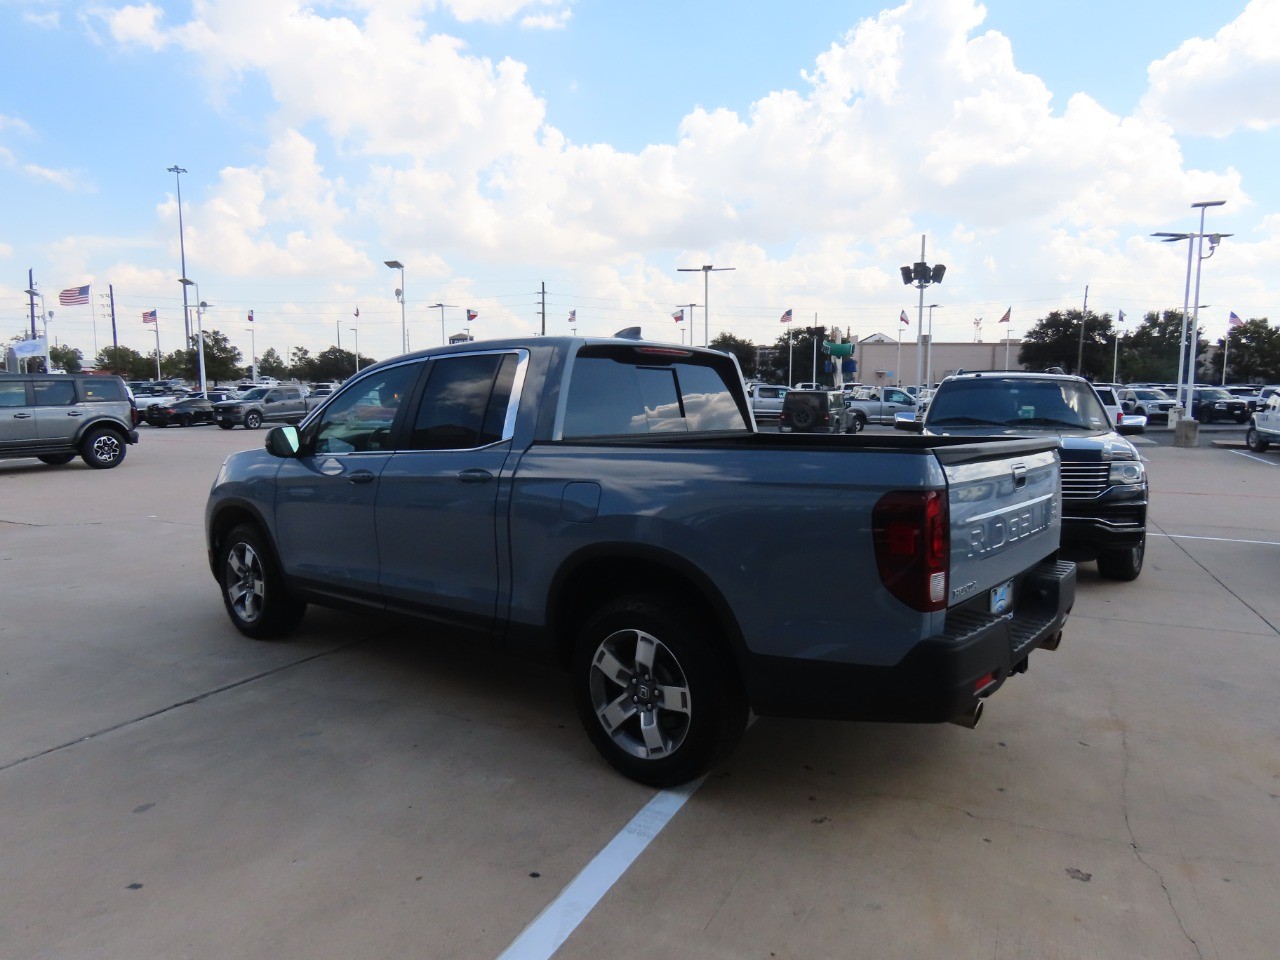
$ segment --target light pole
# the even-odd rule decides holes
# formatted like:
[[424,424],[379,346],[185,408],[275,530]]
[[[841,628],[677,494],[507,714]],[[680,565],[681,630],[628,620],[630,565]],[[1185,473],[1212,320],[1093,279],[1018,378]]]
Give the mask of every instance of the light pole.
[[[186,278],[184,232],[180,186],[180,175],[188,171],[175,164],[166,170],[174,174],[177,191],[180,235],[180,255],[181,277]],[[189,344],[191,335],[190,320],[187,293],[188,284],[183,283],[183,296],[185,343]]]
[[[704,346],[709,346],[709,324],[708,305],[709,301],[708,278],[710,272],[731,271],[737,269],[733,267],[717,267],[707,264],[697,268],[677,268],[679,272],[696,272],[700,271],[704,273]],[[692,333],[689,341],[692,343]]]
[[[1189,312],[1191,301],[1191,268],[1193,253],[1197,252],[1193,241],[1199,240],[1200,246],[1196,274],[1196,323],[1198,323],[1198,309],[1200,274],[1200,262],[1212,256],[1221,240],[1233,234],[1210,234],[1210,252],[1206,256],[1203,251],[1205,208],[1225,205],[1225,201],[1204,201],[1191,204],[1193,209],[1200,208],[1200,225],[1197,233],[1180,233],[1160,232],[1151,234],[1167,242],[1178,242],[1185,239],[1189,241],[1183,314],[1181,320],[1178,372],[1176,397],[1185,417],[1189,409],[1191,384],[1194,383],[1194,370],[1195,340],[1192,341],[1190,371],[1186,369]],[[1198,326],[1192,325],[1190,336],[1198,336]],[[1186,385],[1184,393],[1184,377]]]
[[932,345],[933,341],[932,326],[932,311],[940,304],[931,304],[927,305],[929,310],[928,325],[928,342],[926,350],[925,373],[926,381],[924,385],[928,388],[931,388],[933,380],[932,373]]
[[355,372],[358,373],[360,368],[360,359],[358,349],[358,327],[353,326],[348,329],[353,332],[355,348]]
[[195,286],[198,304],[197,311],[197,348],[198,388],[201,393],[206,392],[207,388],[206,383],[203,335],[202,328],[202,321],[203,313],[209,304],[199,298],[198,284],[184,276],[178,280],[183,285],[184,295],[184,310],[187,302],[186,291],[189,286]]
[[442,346],[448,345],[447,335],[445,333],[445,323],[444,310],[447,308],[455,308],[457,305],[449,305],[439,302],[430,306],[429,309],[439,308],[441,312]]
[[409,347],[405,309],[405,293],[404,266],[399,260],[388,260],[384,262],[387,267],[400,270],[400,287],[396,289],[396,296],[401,305],[402,323],[402,353],[409,353]]
[[923,374],[923,355],[921,351],[921,343],[923,335],[924,307],[923,301],[925,288],[932,284],[942,282],[946,269],[944,264],[935,264],[931,267],[925,261],[926,237],[922,234],[921,249],[921,260],[911,265],[904,265],[900,269],[904,285],[915,285],[919,291],[919,297],[917,331],[917,369],[915,382],[918,390]]
[[[690,345],[692,345],[693,337],[692,327],[694,314],[694,308],[699,305],[695,303],[690,303],[686,304],[678,304],[682,309],[687,308],[688,313],[684,315],[688,322],[689,338]],[[682,326],[681,331],[681,343],[684,344],[684,329]]]

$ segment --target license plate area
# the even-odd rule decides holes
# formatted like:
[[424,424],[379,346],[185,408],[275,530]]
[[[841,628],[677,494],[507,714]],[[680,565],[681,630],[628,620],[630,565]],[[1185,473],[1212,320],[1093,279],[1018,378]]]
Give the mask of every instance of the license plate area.
[[989,610],[992,614],[1003,615],[1012,611],[1014,591],[1014,580],[1011,579],[992,588],[989,595]]

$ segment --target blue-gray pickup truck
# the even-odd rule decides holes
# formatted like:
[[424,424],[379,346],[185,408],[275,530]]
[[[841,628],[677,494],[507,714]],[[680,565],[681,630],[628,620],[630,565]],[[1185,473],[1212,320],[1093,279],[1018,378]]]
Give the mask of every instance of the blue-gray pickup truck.
[[737,362],[719,351],[625,339],[549,338],[463,343],[389,359],[360,372],[299,425],[269,430],[264,447],[228,457],[213,484],[205,515],[208,561],[234,627],[252,638],[280,637],[298,627],[307,603],[415,616],[433,624],[439,636],[487,639],[499,653],[547,658],[566,667],[583,727],[604,758],[627,776],[658,787],[687,782],[730,753],[749,715],[976,724],[985,698],[1026,667],[1034,649],[1056,647],[1075,594],[1075,566],[1058,558],[1061,502],[1057,440],[757,433]]

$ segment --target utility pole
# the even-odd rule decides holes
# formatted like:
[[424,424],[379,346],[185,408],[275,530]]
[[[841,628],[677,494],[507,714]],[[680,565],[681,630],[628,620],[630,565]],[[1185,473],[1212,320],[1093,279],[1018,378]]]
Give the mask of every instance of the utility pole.
[[109,283],[109,302],[111,321],[113,349],[113,354],[112,367],[113,373],[118,373],[118,346],[116,317],[114,303],[114,298],[113,285]]
[[541,335],[546,337],[546,286],[544,280],[541,285],[541,308],[540,312],[541,320]]
[[1078,351],[1077,363],[1075,372],[1077,376],[1082,376],[1082,363],[1085,329],[1087,314],[1088,285],[1086,285],[1084,293],[1084,299],[1082,309],[1081,330]]

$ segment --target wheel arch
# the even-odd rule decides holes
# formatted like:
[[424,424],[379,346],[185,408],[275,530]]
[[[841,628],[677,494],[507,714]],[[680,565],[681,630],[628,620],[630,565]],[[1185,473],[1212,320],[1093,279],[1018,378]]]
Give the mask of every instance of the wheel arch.
[[233,500],[219,504],[217,511],[209,518],[207,526],[208,563],[213,576],[218,579],[217,559],[225,539],[233,528],[243,523],[253,524],[261,532],[274,561],[280,568],[280,558],[268,525],[256,507],[245,501]]
[[611,597],[639,593],[677,596],[681,604],[692,607],[717,627],[716,642],[735,672],[734,680],[743,687],[740,657],[745,645],[738,622],[725,598],[704,573],[683,557],[657,548],[619,544],[597,546],[580,551],[565,562],[552,580],[547,613],[547,621],[558,661],[567,665],[578,629],[590,612]]

